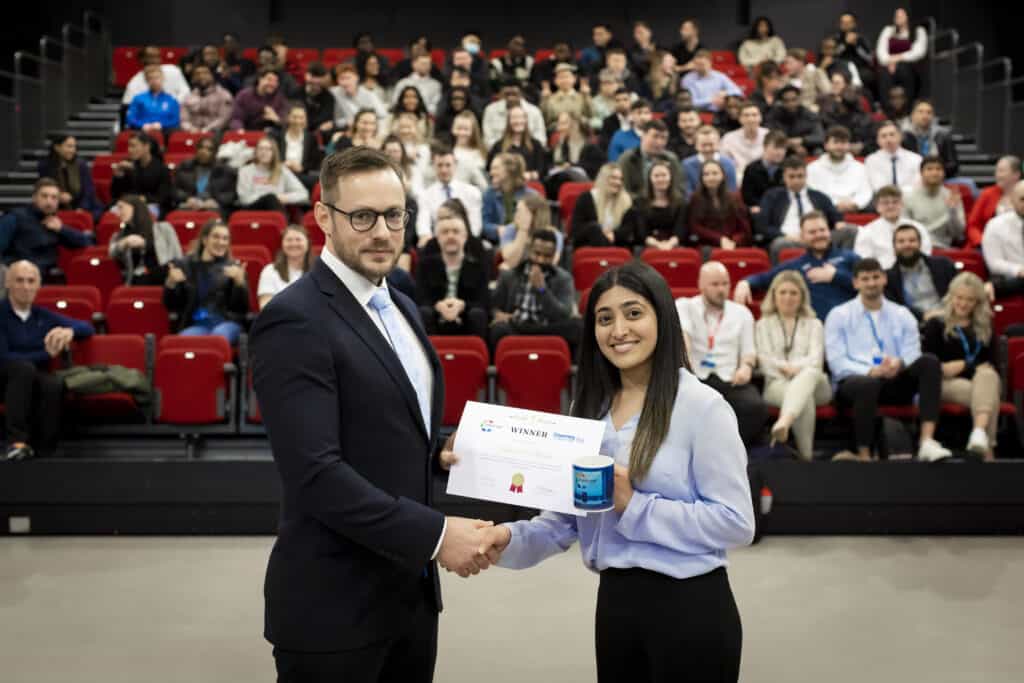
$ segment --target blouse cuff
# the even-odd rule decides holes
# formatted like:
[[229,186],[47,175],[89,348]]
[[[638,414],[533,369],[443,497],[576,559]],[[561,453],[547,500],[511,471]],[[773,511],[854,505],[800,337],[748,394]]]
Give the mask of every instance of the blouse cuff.
[[635,490],[631,498],[615,527],[618,532],[627,539],[632,541],[637,540],[636,535],[643,518],[643,511],[647,509],[650,502],[657,498],[656,494],[648,493],[643,493]]

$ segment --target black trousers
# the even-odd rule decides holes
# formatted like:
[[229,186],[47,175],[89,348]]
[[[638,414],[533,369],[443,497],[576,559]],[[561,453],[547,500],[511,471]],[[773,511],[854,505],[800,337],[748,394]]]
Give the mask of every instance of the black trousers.
[[687,579],[677,579],[643,569],[609,569],[601,572],[596,612],[596,648],[598,683],[677,683],[688,681],[703,683],[731,683],[739,679],[742,644],[742,629],[740,617],[724,567]]
[[574,359],[582,334],[582,318],[570,318],[564,321],[551,323],[544,325],[522,324],[510,322],[496,323],[490,326],[489,335],[492,354],[496,349],[499,341],[506,336],[519,335],[542,335],[559,336],[565,339],[569,345],[571,354]]
[[428,335],[467,335],[478,336],[487,341],[487,312],[480,307],[470,308],[463,312],[461,323],[444,321],[432,306],[419,306],[421,317]]
[[702,382],[720,393],[733,410],[737,418],[739,431],[745,446],[750,447],[756,445],[760,442],[764,426],[769,416],[767,406],[757,388],[749,383],[739,386],[735,386],[713,374]]
[[275,194],[265,194],[252,203],[244,207],[245,210],[260,211],[276,211],[287,215],[284,206]]
[[919,413],[921,421],[937,421],[939,416],[942,377],[941,362],[932,354],[922,354],[915,362],[892,379],[883,379],[863,375],[847,377],[838,384],[836,396],[839,402],[852,407],[854,419],[854,440],[857,448],[870,447],[874,441],[876,412],[879,405],[907,405],[911,403],[915,394],[919,395]]
[[288,651],[275,648],[273,652],[278,676],[277,683],[430,683],[433,679],[437,648],[438,613],[425,588],[414,615],[405,626],[404,634],[396,639],[352,650],[322,653],[311,653]]
[[6,406],[6,434],[8,443],[21,442],[29,443],[42,456],[51,455],[56,447],[59,432],[64,389],[62,380],[26,361],[12,360],[0,365],[0,393]]

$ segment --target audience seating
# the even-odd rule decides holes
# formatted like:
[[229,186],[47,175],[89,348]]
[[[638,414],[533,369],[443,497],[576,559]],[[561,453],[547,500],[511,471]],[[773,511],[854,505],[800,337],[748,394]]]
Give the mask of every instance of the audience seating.
[[169,152],[164,155],[164,162],[173,176],[174,172],[178,165],[194,158],[194,152],[187,152],[171,153]]
[[[147,377],[151,376],[147,360],[147,343],[145,338],[138,334],[108,334],[95,336],[72,344],[72,360],[75,365],[117,365],[137,370]],[[89,395],[68,394],[67,399],[71,405],[72,412],[81,420],[122,421],[133,418],[136,422],[146,418],[142,408],[130,394],[117,392],[103,394]]]
[[965,218],[970,216],[970,213],[975,203],[975,199],[969,187],[965,185],[957,183],[949,183],[945,186],[953,192],[958,192],[961,198],[965,214]]
[[200,140],[207,138],[213,139],[214,135],[210,132],[197,132],[175,131],[169,137],[166,152],[169,154],[194,153],[196,146]]
[[258,142],[266,136],[266,132],[260,131],[229,130],[224,133],[221,140],[221,144],[230,142],[241,141],[245,142],[247,146],[255,148]]
[[289,48],[288,53],[288,60],[293,61],[300,66],[304,73],[309,64],[321,60],[321,51],[317,48]]
[[323,50],[321,62],[329,69],[339,64],[350,61],[356,56],[357,52],[356,48],[329,48]]
[[102,318],[102,295],[97,287],[87,284],[77,285],[50,285],[41,287],[36,295],[35,304],[43,308],[74,319],[94,323],[99,322]]
[[872,222],[878,218],[878,214],[872,213],[846,213],[844,216],[844,222],[864,226]]
[[256,244],[266,246],[271,254],[275,253],[280,247],[282,233],[287,225],[287,221],[282,214],[272,211],[237,211],[231,215],[228,224],[231,234],[232,245],[243,245]]
[[179,243],[183,251],[187,251],[190,243],[197,238],[202,227],[207,221],[221,218],[221,213],[214,211],[175,210],[168,213],[164,219],[173,226],[178,237]]
[[377,48],[376,53],[387,60],[392,68],[406,58],[405,50],[399,48]]
[[184,57],[188,54],[189,50],[187,47],[168,46],[160,47],[161,55],[161,62],[164,64],[169,64],[178,65]]
[[1009,325],[1024,323],[1024,299],[1018,298],[997,301],[993,306],[993,340],[1005,335],[1006,329]]
[[232,245],[232,255],[244,264],[246,273],[249,295],[249,304],[250,312],[255,313],[259,312],[258,295],[258,286],[260,275],[265,266],[272,261],[271,252],[263,245],[254,244],[248,245]]
[[715,69],[720,69],[724,66],[739,64],[734,52],[727,50],[712,50],[712,64]]
[[472,336],[432,336],[430,340],[438,355],[444,372],[445,396],[444,413],[440,423],[444,426],[453,427],[458,425],[466,402],[486,400],[488,379],[489,354],[486,344],[481,338]]
[[232,351],[226,339],[218,336],[189,336],[169,335],[160,340],[155,364],[154,385],[158,397],[155,421],[159,423],[186,426],[192,430],[207,431],[204,427],[230,424],[234,400],[233,383],[237,371],[232,361]]
[[576,289],[580,291],[590,288],[601,274],[610,268],[627,263],[632,259],[632,255],[628,249],[617,247],[584,247],[574,251],[572,270]]
[[73,258],[65,272],[67,284],[76,285],[95,285],[101,293],[103,302],[108,301],[110,293],[123,283],[121,270],[118,264],[104,254],[92,253],[94,254],[84,253]]
[[115,213],[109,211],[104,213],[95,228],[95,237],[97,245],[108,245],[112,238],[120,231],[121,227],[120,217]]
[[771,269],[771,264],[767,253],[760,248],[737,248],[732,250],[714,249],[710,256],[710,260],[719,261],[724,265],[729,273],[730,279],[731,291],[735,289],[738,282],[748,276],[767,271]]
[[127,158],[124,153],[115,153],[107,155],[98,155],[93,159],[91,170],[93,180],[98,199],[105,205],[109,205],[112,201],[110,193],[113,175],[112,165]]
[[677,300],[681,298],[691,298],[700,294],[698,287],[672,287],[671,289],[673,298]]
[[561,222],[563,227],[563,231],[567,236],[571,234],[571,219],[576,202],[581,194],[590,190],[593,186],[593,182],[566,182],[560,186],[558,194],[558,199]]
[[[114,152],[117,153],[126,154],[128,150],[128,143],[131,137],[141,131],[129,129],[120,132],[115,139]],[[145,134],[157,143],[156,144],[163,150],[165,143],[164,136],[161,131],[150,131]]]
[[170,333],[170,321],[169,314],[163,303],[163,286],[119,286],[112,292],[106,310],[106,328],[110,334],[133,334],[138,335],[153,334],[157,340]]
[[670,287],[690,287],[697,286],[699,270],[701,266],[701,255],[697,250],[689,248],[679,248],[665,251],[646,249],[641,255],[641,259],[656,270],[663,276]]
[[975,250],[963,249],[948,249],[934,248],[932,252],[933,256],[944,256],[952,261],[958,271],[965,271],[972,272],[984,281],[988,280],[988,272],[981,252]]
[[802,257],[807,250],[801,247],[788,247],[780,250],[779,253],[778,259],[780,263]]
[[66,210],[58,211],[57,215],[63,225],[85,232],[92,232],[94,228],[94,222],[92,216],[89,212],[80,209],[78,210]]
[[510,336],[500,340],[495,353],[495,361],[498,388],[505,393],[504,405],[534,410],[558,413],[562,412],[562,391],[568,389],[571,366],[571,359],[568,345],[562,337],[548,336]]
[[311,209],[304,214],[302,223],[306,230],[310,240],[311,246],[316,247],[322,247],[326,241],[326,237],[316,221],[315,216],[315,212]]
[[112,53],[112,66],[114,73],[114,85],[123,89],[128,83],[133,75],[141,69],[140,54],[140,48],[133,46],[122,46],[118,47],[114,47]]

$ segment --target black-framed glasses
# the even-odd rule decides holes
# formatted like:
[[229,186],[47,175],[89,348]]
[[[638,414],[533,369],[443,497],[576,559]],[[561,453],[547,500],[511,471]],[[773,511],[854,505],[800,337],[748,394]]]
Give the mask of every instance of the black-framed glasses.
[[385,224],[388,229],[395,232],[404,230],[410,220],[411,212],[401,208],[391,208],[383,212],[379,212],[372,209],[360,209],[350,212],[345,211],[331,204],[321,200],[320,203],[332,210],[341,214],[347,218],[353,230],[360,232],[370,231],[376,225],[379,218],[384,217]]

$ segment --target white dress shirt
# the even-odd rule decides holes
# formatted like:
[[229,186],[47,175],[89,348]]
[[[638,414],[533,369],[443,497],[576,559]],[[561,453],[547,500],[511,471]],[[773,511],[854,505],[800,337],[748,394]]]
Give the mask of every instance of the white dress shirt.
[[827,195],[836,206],[841,201],[852,201],[860,209],[867,207],[873,199],[873,193],[865,165],[848,154],[844,160],[835,164],[828,155],[823,155],[807,166],[807,183],[809,187]]
[[[172,96],[180,103],[190,94],[191,89],[180,68],[172,64],[161,64],[161,69],[164,77],[163,90]],[[134,97],[148,90],[148,85],[145,80],[144,71],[140,69],[130,80],[125,88],[122,99],[122,104],[130,104]]]
[[419,237],[429,236],[433,234],[433,229],[437,211],[443,203],[449,199],[459,199],[465,207],[470,221],[469,229],[474,236],[480,236],[482,229],[482,195],[479,189],[468,183],[455,179],[449,183],[450,191],[450,198],[443,184],[438,181],[423,190],[418,197],[418,206],[416,220],[416,232]]
[[[489,150],[504,134],[507,123],[507,107],[504,98],[490,104],[485,108],[483,116],[482,130],[485,145]],[[543,116],[539,108],[522,98],[520,105],[527,114],[528,129],[532,137],[547,146],[548,136]]]
[[735,164],[738,185],[742,183],[742,176],[746,166],[763,156],[764,139],[769,132],[767,128],[759,127],[756,132],[754,139],[748,138],[745,131],[742,127],[724,135],[721,140],[720,147],[721,153],[731,159]]
[[896,228],[900,225],[909,224],[917,228],[921,239],[921,252],[931,256],[933,246],[929,232],[923,225],[910,219],[901,217],[897,223],[891,223],[884,218],[880,217],[858,230],[854,246],[854,252],[863,258],[876,258],[884,269],[888,270],[895,264],[896,260],[893,244],[893,235]]
[[876,192],[884,186],[893,185],[893,175],[892,158],[896,158],[896,165],[897,185],[905,192],[910,190],[920,182],[920,165],[923,158],[918,154],[900,147],[894,155],[883,150],[879,150],[866,157],[865,164],[872,192]]
[[1024,219],[1012,209],[989,220],[984,229],[982,241],[982,250],[987,267],[991,274],[1007,278],[1018,278],[1024,268]]
[[676,299],[676,305],[683,331],[689,338],[690,344],[687,349],[694,373],[701,379],[707,379],[712,373],[725,381],[731,381],[742,357],[756,355],[754,336],[754,318],[746,307],[731,301],[727,300],[720,321],[717,313],[708,311],[702,294],[694,297]]
[[799,205],[796,199],[796,193],[789,192],[789,197],[790,203],[783,221],[780,226],[780,230],[782,234],[793,239],[799,239],[801,231],[800,219],[800,203],[802,206],[803,214],[817,210],[811,202],[807,186],[806,186],[799,192],[800,200]]

